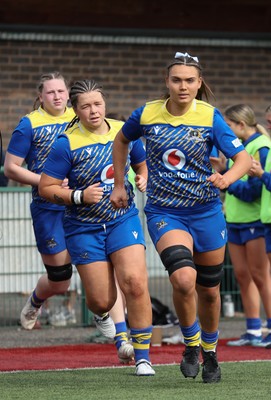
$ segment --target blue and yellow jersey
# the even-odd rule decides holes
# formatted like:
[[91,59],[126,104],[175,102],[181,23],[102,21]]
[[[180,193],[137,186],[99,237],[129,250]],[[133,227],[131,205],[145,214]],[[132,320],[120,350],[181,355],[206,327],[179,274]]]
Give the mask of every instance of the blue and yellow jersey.
[[209,159],[213,146],[222,151],[228,159],[245,149],[239,140],[227,125],[219,111],[207,103],[199,100],[194,100],[189,110],[183,116],[173,116],[167,110],[165,100],[157,100],[147,103],[133,112],[122,128],[124,135],[130,140],[135,140],[142,135],[145,139],[148,170],[148,184],[147,188],[148,204],[159,207],[167,207],[182,210],[196,209],[205,205],[209,207],[214,202],[219,202],[219,190],[206,180],[212,173],[212,168]]
[[[60,116],[52,116],[40,107],[38,109],[23,117],[14,131],[11,138],[7,151],[12,154],[19,157],[24,158],[27,165],[28,170],[37,174],[41,174],[43,170],[45,163],[55,139],[64,131],[67,125],[73,118],[75,114],[72,108],[67,108],[64,114]],[[47,202],[38,195],[38,189],[35,185],[32,189],[32,200],[38,202],[46,208],[55,208],[60,206]]]
[[91,185],[98,183],[103,187],[104,194],[102,199],[99,203],[91,205],[66,206],[66,217],[71,221],[83,223],[95,223],[100,224],[111,221],[125,214],[131,209],[135,207],[133,199],[134,197],[132,185],[128,179],[128,173],[130,166],[143,162],[146,158],[143,144],[140,139],[130,144],[129,151],[129,155],[126,166],[126,178],[125,182],[128,194],[128,208],[115,210],[112,206],[110,200],[110,196],[114,186],[114,176],[112,154],[113,141],[116,135],[123,125],[123,122],[111,119],[106,119],[110,128],[108,133],[101,135],[90,132],[79,122],[65,132],[55,143],[46,163],[44,171],[46,174],[57,179],[64,179],[66,176],[69,180],[69,187],[72,189],[85,189]]

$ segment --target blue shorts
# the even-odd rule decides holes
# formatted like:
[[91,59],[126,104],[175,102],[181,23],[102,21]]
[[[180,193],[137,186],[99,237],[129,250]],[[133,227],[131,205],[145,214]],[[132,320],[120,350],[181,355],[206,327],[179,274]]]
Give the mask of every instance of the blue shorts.
[[195,252],[205,252],[215,250],[224,246],[227,241],[227,235],[225,218],[220,203],[208,210],[186,214],[177,213],[171,210],[151,210],[146,212],[148,228],[150,236],[155,246],[161,237],[167,232],[173,230],[182,230],[187,232],[193,237],[193,247]]
[[271,253],[271,224],[265,224],[264,227],[265,240],[266,248],[266,253]]
[[51,255],[56,254],[62,251],[66,250],[65,234],[63,226],[64,213],[64,209],[58,210],[41,208],[38,204],[31,202],[30,209],[32,218],[35,237],[38,250],[41,254],[46,254]]
[[104,224],[84,224],[76,225],[68,221],[64,223],[66,234],[66,241],[68,250],[74,265],[78,265],[87,264],[100,261],[110,261],[110,254],[116,251],[129,246],[137,244],[141,244],[145,246],[144,234],[138,214],[138,212],[135,208],[132,213],[127,214],[116,221],[112,221]]
[[236,227],[236,224],[233,228],[229,223],[227,227],[228,233],[228,242],[238,245],[243,245],[249,241],[260,237],[264,237],[264,226],[254,226],[248,227],[247,224],[244,226]]

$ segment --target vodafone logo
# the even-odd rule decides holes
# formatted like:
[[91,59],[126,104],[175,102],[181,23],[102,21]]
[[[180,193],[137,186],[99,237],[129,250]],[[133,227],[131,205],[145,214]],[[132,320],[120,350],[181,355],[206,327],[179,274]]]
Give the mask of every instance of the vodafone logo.
[[114,183],[114,174],[113,165],[111,164],[107,166],[103,169],[103,170],[101,174],[101,181],[106,184],[110,184]]
[[186,161],[185,156],[180,150],[176,149],[168,149],[163,155],[162,159],[167,169],[172,170],[180,170],[184,166]]

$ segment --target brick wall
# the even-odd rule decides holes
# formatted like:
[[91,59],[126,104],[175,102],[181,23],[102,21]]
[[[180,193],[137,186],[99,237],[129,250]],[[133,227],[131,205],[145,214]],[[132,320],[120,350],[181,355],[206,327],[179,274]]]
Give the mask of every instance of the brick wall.
[[216,101],[212,103],[223,111],[227,105],[242,102],[248,103],[254,108],[260,123],[264,123],[264,110],[271,102],[271,48],[190,46],[137,44],[118,44],[46,41],[0,40],[0,126],[3,136],[3,146],[5,150],[11,134],[21,116],[31,111],[36,92],[37,81],[42,73],[58,69],[69,79],[74,80],[88,78],[92,78],[103,84],[105,90],[108,94],[107,103],[107,112],[119,111],[127,117],[133,109],[142,104],[147,100],[159,97],[164,91],[164,66],[176,51],[187,51],[191,54],[199,57],[204,69],[204,75],[207,82],[215,93]]
[[212,0],[198,1],[184,0],[177,2],[173,0],[169,0],[165,3],[157,0],[115,0],[112,4],[107,0],[79,0],[77,4],[72,0],[59,1],[47,0],[41,4],[35,0],[0,0],[0,24],[17,24],[43,26],[49,26],[83,27],[88,28],[93,27],[141,29],[166,29],[211,31],[234,32],[263,32],[270,33],[270,19],[271,15],[270,0],[222,0],[216,1]]

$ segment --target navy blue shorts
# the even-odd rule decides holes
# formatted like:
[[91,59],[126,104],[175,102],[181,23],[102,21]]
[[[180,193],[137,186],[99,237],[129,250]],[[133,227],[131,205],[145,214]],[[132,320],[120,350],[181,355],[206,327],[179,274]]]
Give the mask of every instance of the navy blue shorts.
[[46,254],[51,255],[56,254],[62,251],[66,250],[65,235],[63,225],[64,211],[63,209],[59,210],[41,208],[38,204],[31,202],[30,209],[32,218],[35,237],[38,250],[41,254]]
[[266,247],[266,251],[267,253],[271,253],[271,224],[267,224],[263,226],[265,227],[264,229],[265,239]]
[[229,224],[228,229],[228,242],[238,245],[243,245],[249,241],[260,237],[264,237],[264,227],[259,227],[254,226],[248,227],[244,227],[240,226],[240,228],[235,227],[231,227]]
[[105,224],[85,224],[75,225],[68,221],[65,221],[66,241],[68,250],[74,265],[79,265],[92,263],[100,261],[109,261],[111,253],[126,247],[137,244],[145,245],[144,235],[140,220],[137,212],[134,211],[120,218],[116,221]]
[[150,236],[155,246],[161,237],[167,232],[173,230],[182,230],[187,232],[192,236],[194,244],[194,251],[199,252],[205,252],[215,250],[224,246],[227,241],[227,234],[225,218],[220,203],[210,209],[203,212],[197,212],[186,214],[177,213],[171,210],[162,211],[158,210],[152,210],[146,212],[148,228]]

